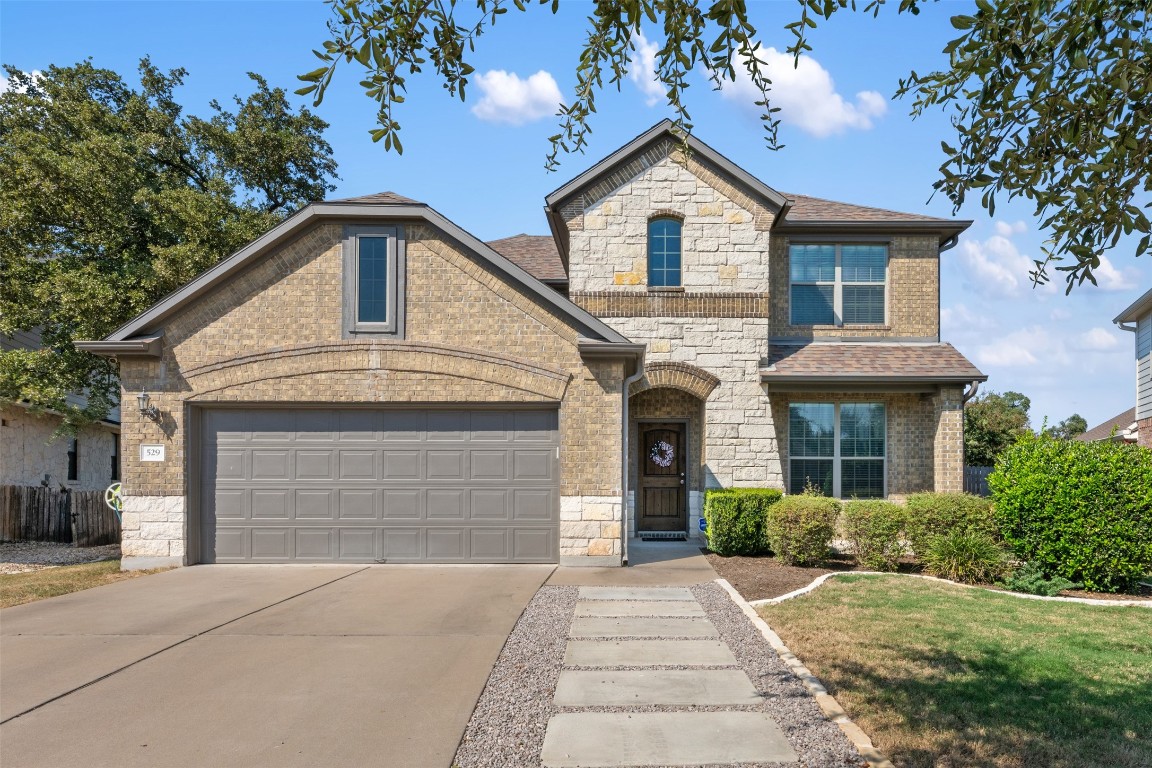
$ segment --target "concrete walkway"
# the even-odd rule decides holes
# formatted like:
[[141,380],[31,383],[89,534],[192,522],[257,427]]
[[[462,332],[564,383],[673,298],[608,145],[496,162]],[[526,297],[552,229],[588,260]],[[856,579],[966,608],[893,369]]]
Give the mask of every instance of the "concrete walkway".
[[[547,584],[580,586],[580,594],[553,703],[561,710],[548,723],[542,755],[545,768],[566,768],[570,766],[711,765],[797,761],[797,757],[778,725],[763,711],[754,711],[762,699],[688,587],[718,578],[696,542],[645,542],[631,539],[628,568],[558,568]],[[698,706],[729,711],[697,711]]]

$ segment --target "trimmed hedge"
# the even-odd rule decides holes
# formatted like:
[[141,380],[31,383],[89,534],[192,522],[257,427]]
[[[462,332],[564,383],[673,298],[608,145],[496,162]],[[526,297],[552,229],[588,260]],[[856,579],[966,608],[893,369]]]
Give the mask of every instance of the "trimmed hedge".
[[1046,436],[1026,435],[1002,455],[988,481],[1003,536],[1021,559],[1037,564],[1044,572],[1083,584],[1088,590],[1112,592],[1128,589],[1152,570],[1152,451],[1129,443],[1063,441]]
[[767,510],[782,498],[782,490],[768,488],[733,488],[706,491],[704,513],[707,524],[708,548],[720,556],[766,554],[768,549],[764,531]]
[[906,517],[905,508],[897,504],[881,500],[854,500],[843,503],[843,534],[851,544],[858,563],[871,570],[895,571],[905,548],[902,540]]
[[905,530],[905,536],[914,554],[920,559],[924,559],[934,538],[956,532],[980,532],[996,540],[1000,539],[999,524],[992,511],[992,500],[963,493],[936,493],[928,492],[908,495],[905,506],[907,519]]
[[789,565],[814,565],[826,559],[833,536],[840,506],[836,499],[803,494],[784,497],[768,509],[765,531],[769,548],[783,562]]

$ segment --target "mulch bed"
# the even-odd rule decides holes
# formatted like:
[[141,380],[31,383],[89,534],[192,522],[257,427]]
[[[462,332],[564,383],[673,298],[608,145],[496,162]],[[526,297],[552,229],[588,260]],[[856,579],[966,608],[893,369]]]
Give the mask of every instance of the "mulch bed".
[[[841,555],[827,561],[823,567],[800,567],[786,565],[769,556],[721,556],[706,550],[702,550],[715,571],[730,583],[747,601],[775,598],[806,586],[820,576],[828,573],[866,570],[856,565],[853,557]],[[1120,594],[1098,593],[1079,590],[1064,591],[1060,596],[1099,599],[1142,601],[1152,601],[1152,589],[1140,588],[1136,594]],[[909,559],[900,563],[899,573],[916,573],[920,571],[918,564]]]

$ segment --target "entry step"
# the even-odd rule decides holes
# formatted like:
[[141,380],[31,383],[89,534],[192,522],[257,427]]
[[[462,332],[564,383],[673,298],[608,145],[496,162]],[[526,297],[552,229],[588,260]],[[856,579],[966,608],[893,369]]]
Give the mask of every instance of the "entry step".
[[566,707],[631,706],[662,705],[731,706],[754,705],[762,699],[742,670],[732,670],[607,670],[603,671],[565,670],[560,673],[554,698],[555,706]]

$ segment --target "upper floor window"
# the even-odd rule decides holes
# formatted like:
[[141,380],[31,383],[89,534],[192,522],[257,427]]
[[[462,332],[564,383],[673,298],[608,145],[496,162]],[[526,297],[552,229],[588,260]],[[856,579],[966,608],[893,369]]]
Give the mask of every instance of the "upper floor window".
[[790,246],[790,285],[791,325],[806,325],[884,324],[886,315],[886,273],[888,250],[886,245],[794,244]]
[[403,321],[404,248],[400,228],[394,227],[349,225],[345,228],[344,251],[344,321],[346,335],[375,334],[402,335]]
[[678,287],[682,285],[681,232],[681,221],[674,218],[657,218],[650,220],[648,227],[648,287]]

